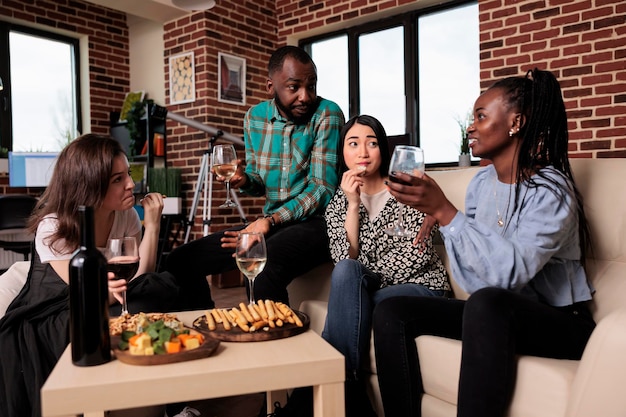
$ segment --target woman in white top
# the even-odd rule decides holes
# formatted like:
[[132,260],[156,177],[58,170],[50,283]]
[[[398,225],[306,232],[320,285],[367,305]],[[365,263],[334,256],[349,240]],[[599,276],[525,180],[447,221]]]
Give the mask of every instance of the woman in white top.
[[[82,205],[94,207],[94,226],[96,246],[104,248],[109,237],[133,236],[141,240],[139,272],[128,284],[109,273],[109,297],[112,315],[119,314],[120,293],[128,289],[128,304],[131,312],[148,311],[175,311],[191,308],[186,303],[184,293],[200,293],[202,288],[189,288],[195,283],[180,283],[169,273],[150,273],[155,271],[163,197],[156,193],[149,194],[140,201],[144,209],[143,239],[141,222],[135,209],[134,183],[130,176],[128,161],[119,143],[110,137],[87,134],[73,141],[60,153],[49,185],[43,194],[31,218],[31,229],[36,232],[34,253],[26,283],[0,322],[0,348],[4,359],[0,365],[0,416],[40,416],[39,390],[69,342],[69,262],[79,246],[80,237],[78,207]],[[213,306],[209,296],[205,307]]]

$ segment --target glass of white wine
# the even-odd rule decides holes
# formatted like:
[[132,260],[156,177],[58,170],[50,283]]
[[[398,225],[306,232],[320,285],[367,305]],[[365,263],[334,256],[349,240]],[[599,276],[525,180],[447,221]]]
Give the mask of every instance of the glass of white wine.
[[[404,183],[392,174],[395,172],[405,173],[415,177],[422,177],[425,171],[424,151],[419,147],[406,145],[400,145],[395,147],[391,160],[389,168],[389,180],[395,182]],[[412,235],[412,231],[405,226],[403,219],[404,204],[399,203],[398,221],[394,225],[384,230],[388,235],[404,237]]]
[[230,199],[230,180],[235,174],[237,167],[237,155],[234,146],[231,144],[218,144],[213,149],[213,167],[216,174],[225,179],[227,189],[226,200],[220,207],[222,208],[227,207],[235,207],[238,205]]
[[255,304],[254,293],[254,281],[257,275],[264,269],[267,259],[267,250],[263,233],[253,232],[242,232],[238,235],[236,251],[236,262],[239,269],[247,278],[249,282],[249,304]]

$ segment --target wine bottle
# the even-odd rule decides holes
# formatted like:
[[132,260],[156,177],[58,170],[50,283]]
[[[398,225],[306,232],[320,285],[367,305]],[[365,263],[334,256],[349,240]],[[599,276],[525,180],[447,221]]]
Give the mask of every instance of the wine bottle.
[[78,366],[93,366],[111,361],[111,347],[109,330],[107,264],[106,259],[95,246],[93,207],[79,206],[80,230],[80,248],[70,261],[69,272],[70,296],[70,338],[73,363]]

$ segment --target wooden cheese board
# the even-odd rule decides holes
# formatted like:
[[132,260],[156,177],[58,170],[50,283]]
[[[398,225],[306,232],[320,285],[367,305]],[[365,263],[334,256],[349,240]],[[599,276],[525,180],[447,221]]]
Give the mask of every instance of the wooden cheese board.
[[193,321],[193,326],[201,331],[204,335],[217,340],[228,342],[254,342],[272,340],[290,337],[300,334],[308,330],[310,323],[309,317],[304,313],[299,311],[293,310],[299,317],[303,325],[301,327],[291,323],[286,322],[280,327],[268,327],[251,332],[245,332],[238,327],[234,327],[229,330],[225,330],[221,324],[218,324],[216,330],[209,330],[206,319],[204,315],[197,318]]
[[204,337],[204,341],[198,348],[189,350],[184,350],[178,353],[174,353],[157,355],[133,355],[127,350],[120,350],[119,347],[120,336],[111,336],[111,343],[115,357],[121,362],[132,365],[156,365],[174,363],[204,358],[211,356],[217,349],[220,344],[218,339],[207,337],[206,333],[191,328],[190,332],[195,332],[202,333]]

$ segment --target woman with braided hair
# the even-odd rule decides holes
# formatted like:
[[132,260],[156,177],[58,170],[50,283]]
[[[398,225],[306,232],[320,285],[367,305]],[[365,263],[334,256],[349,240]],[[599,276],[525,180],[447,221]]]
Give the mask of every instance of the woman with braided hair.
[[382,301],[375,309],[373,323],[378,375],[385,414],[396,417],[421,415],[422,384],[415,339],[419,335],[434,335],[461,340],[462,349],[457,416],[501,417],[506,414],[513,392],[516,370],[515,355],[524,355],[578,360],[595,325],[587,304],[594,293],[586,277],[583,261],[589,241],[589,234],[581,199],[573,179],[567,155],[568,136],[566,114],[559,83],[551,72],[534,69],[522,77],[510,77],[497,82],[480,95],[474,104],[474,120],[468,129],[472,153],[493,163],[479,171],[467,188],[465,213],[458,211],[447,199],[437,184],[430,177],[417,178],[397,173],[399,179],[412,185],[389,182],[388,187],[396,199],[434,217],[439,223],[454,278],[470,296],[466,301],[433,297],[398,297]]

